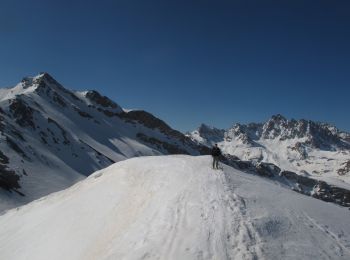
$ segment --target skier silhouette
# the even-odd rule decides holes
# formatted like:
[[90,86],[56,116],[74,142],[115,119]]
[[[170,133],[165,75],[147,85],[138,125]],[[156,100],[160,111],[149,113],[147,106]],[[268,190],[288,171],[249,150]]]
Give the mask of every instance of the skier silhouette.
[[219,158],[221,155],[222,154],[220,149],[217,144],[215,144],[212,149],[211,154],[213,158],[213,164],[212,162],[213,169],[219,169]]

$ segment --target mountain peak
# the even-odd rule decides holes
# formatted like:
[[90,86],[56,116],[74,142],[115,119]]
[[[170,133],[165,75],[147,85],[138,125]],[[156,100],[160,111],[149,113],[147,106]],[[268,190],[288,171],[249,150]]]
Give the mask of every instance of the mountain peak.
[[32,87],[37,90],[43,89],[47,87],[55,87],[60,89],[64,89],[65,88],[48,73],[46,72],[40,72],[39,74],[33,77],[24,77],[21,81],[19,85],[20,86],[24,89],[28,89],[28,88]]
[[41,72],[40,74],[35,77],[34,78],[34,83],[35,83],[43,85],[43,84],[51,86],[53,85],[58,87],[60,88],[64,88],[61,84],[52,77],[49,73],[45,72]]
[[54,78],[47,72],[41,72],[35,77],[46,78],[44,77],[49,78]]
[[199,127],[198,128],[199,131],[204,130],[211,130],[215,129],[215,128],[211,126],[204,123],[201,123]]
[[272,115],[270,119],[270,120],[282,122],[280,121],[287,121],[287,120],[284,116],[280,114],[275,114],[277,115]]

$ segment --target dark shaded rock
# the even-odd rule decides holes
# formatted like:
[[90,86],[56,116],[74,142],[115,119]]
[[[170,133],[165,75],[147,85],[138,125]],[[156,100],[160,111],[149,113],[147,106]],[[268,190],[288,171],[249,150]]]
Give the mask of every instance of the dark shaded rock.
[[256,172],[261,176],[267,177],[271,177],[278,176],[281,170],[279,167],[271,163],[260,162],[256,167]]
[[305,159],[309,156],[308,155],[305,148],[303,143],[298,142],[294,145],[296,146],[291,147],[291,150],[297,151],[299,154],[301,159]]
[[284,177],[289,180],[294,181],[299,184],[304,186],[307,187],[311,188],[315,186],[318,182],[317,180],[311,178],[296,174],[295,172],[287,171],[282,171],[280,174],[280,176]]
[[203,138],[212,142],[219,142],[223,140],[224,136],[225,130],[216,128],[215,127],[211,127],[204,124],[201,124],[197,130],[199,135]]
[[18,98],[15,99],[11,100],[10,99],[10,104],[9,108],[12,115],[16,118],[16,122],[22,127],[29,126],[35,130],[35,126],[33,116],[34,110],[30,107],[22,100]]
[[134,111],[124,112],[118,115],[120,116],[120,117],[127,120],[133,120],[138,122],[142,124],[148,128],[154,129],[158,129],[161,132],[171,137],[175,137],[176,139],[184,141],[186,139],[190,140],[185,135],[180,132],[173,129],[164,122],[151,114],[145,111],[141,110],[132,110]]
[[26,141],[25,140],[21,133],[15,129],[11,129],[11,132],[14,136],[22,141]]
[[34,80],[30,77],[24,77],[21,81],[21,83],[23,87],[23,88],[27,88],[30,87],[33,81]]
[[106,116],[111,117],[115,116],[119,116],[119,113],[113,112],[109,110],[98,108],[97,109],[98,111],[104,113]]
[[[64,139],[63,143],[66,145],[70,143],[70,142],[67,136],[67,132],[65,131],[63,127],[62,127],[54,120],[50,118],[48,118],[48,123],[50,123],[56,125],[57,128],[59,128]],[[49,127],[48,129],[51,133],[53,136],[54,134],[53,132],[49,130]]]
[[140,140],[146,143],[153,145],[159,149],[163,149],[167,151],[170,154],[189,154],[188,152],[177,146],[173,144],[159,140],[153,137],[146,136],[146,135],[142,133],[138,133],[137,136]]
[[36,80],[40,82],[42,81],[46,81],[46,82],[57,86],[61,86],[62,87],[60,83],[55,80],[49,73],[45,72],[40,72],[40,75],[38,79]]
[[6,141],[10,148],[11,148],[23,157],[29,159],[29,158],[22,149],[18,146],[16,142],[10,138],[11,137],[6,136]]
[[53,95],[53,101],[54,101],[58,104],[63,107],[66,107],[67,105],[61,96],[56,92],[54,92]]
[[33,101],[33,102],[38,109],[44,112],[45,112],[44,108],[38,103],[35,101]]
[[0,164],[8,164],[9,163],[9,159],[1,150],[0,152]]
[[114,102],[107,97],[106,96],[102,96],[101,94],[94,90],[90,91],[88,91],[85,96],[91,101],[94,102],[94,103],[106,108],[113,108],[111,109],[119,108],[119,106]]
[[297,181],[299,176],[299,175],[294,172],[288,171],[282,171],[280,174],[280,176],[284,177],[290,180]]
[[314,188],[314,192],[312,196],[315,198],[321,199],[321,200],[338,204],[345,207],[350,207],[350,191],[342,188],[327,184],[326,182],[320,181]]
[[90,114],[86,112],[81,110],[77,107],[74,106],[74,110],[78,112],[79,115],[85,118],[93,118]]
[[42,143],[47,144],[47,141],[45,137],[41,137],[41,139]]
[[[79,139],[79,141],[83,144],[87,146],[92,150],[99,156],[101,156],[108,160],[111,164],[116,162],[107,156],[101,153],[85,142],[83,140]],[[81,147],[81,149],[84,149],[84,147]]]
[[279,136],[281,136],[282,129],[287,127],[287,119],[281,115],[279,114],[276,115],[273,115],[270,120],[269,120],[264,124],[262,133],[262,137],[266,139],[273,139]]
[[16,175],[15,171],[9,169],[5,166],[4,165],[0,165],[0,188],[2,188],[8,191],[15,191],[21,187],[19,183],[20,177],[17,175]]
[[66,89],[49,74],[45,72],[42,72],[41,75],[34,80],[33,81],[34,84],[37,84],[37,89],[35,90],[39,93],[44,93],[48,96],[49,96],[52,91],[53,93],[57,90],[78,101],[82,102],[74,93]]
[[252,170],[253,166],[253,164],[251,162],[247,161],[237,160],[239,161],[235,161],[232,165],[236,168],[242,170]]
[[323,181],[316,180],[311,178],[299,175],[293,172],[287,171],[281,171],[280,176],[285,178],[294,183],[297,188],[292,187],[292,189],[305,195],[311,196],[318,199],[328,202],[330,202],[346,207],[350,207],[350,191],[327,183]]
[[240,161],[240,158],[234,155],[229,154],[225,154],[225,158],[229,159],[227,160],[236,161]]
[[344,163],[342,168],[338,169],[337,172],[339,175],[347,175],[345,174],[350,173],[350,160],[348,160],[348,161]]
[[224,154],[220,159],[220,161],[234,168],[241,170],[250,172],[253,170],[255,170],[254,165],[249,161],[243,161],[241,160],[236,156],[228,154]]
[[260,127],[261,129],[261,125],[252,123],[248,125],[245,125],[236,123],[235,125],[226,132],[224,136],[224,140],[228,142],[232,141],[234,139],[240,140],[243,144],[245,144],[253,146],[258,145],[253,141],[258,139],[259,138],[257,134],[261,131],[257,129]]

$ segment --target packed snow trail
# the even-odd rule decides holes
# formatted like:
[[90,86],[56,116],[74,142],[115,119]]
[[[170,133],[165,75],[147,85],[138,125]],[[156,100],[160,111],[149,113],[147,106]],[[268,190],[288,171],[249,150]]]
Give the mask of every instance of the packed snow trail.
[[307,197],[303,196],[256,176],[246,174],[225,166],[223,171],[210,169],[211,160],[209,156],[194,157],[188,156],[159,156],[136,158],[117,163],[92,175],[69,189],[56,193],[17,209],[11,210],[0,217],[0,259],[46,259],[169,259],[350,259],[350,231],[349,210]]

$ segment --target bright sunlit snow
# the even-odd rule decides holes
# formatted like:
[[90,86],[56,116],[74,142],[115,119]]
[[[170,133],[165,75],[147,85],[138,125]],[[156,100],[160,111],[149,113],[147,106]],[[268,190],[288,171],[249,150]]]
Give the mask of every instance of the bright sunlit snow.
[[271,181],[224,166],[223,171],[210,169],[211,158],[207,156],[194,157],[188,156],[158,156],[135,158],[117,163],[92,175],[68,189],[50,195],[20,208],[11,210],[0,217],[0,259],[12,260],[29,259],[67,259],[195,259],[350,259],[350,225],[349,210],[335,205],[304,196],[279,186]]

